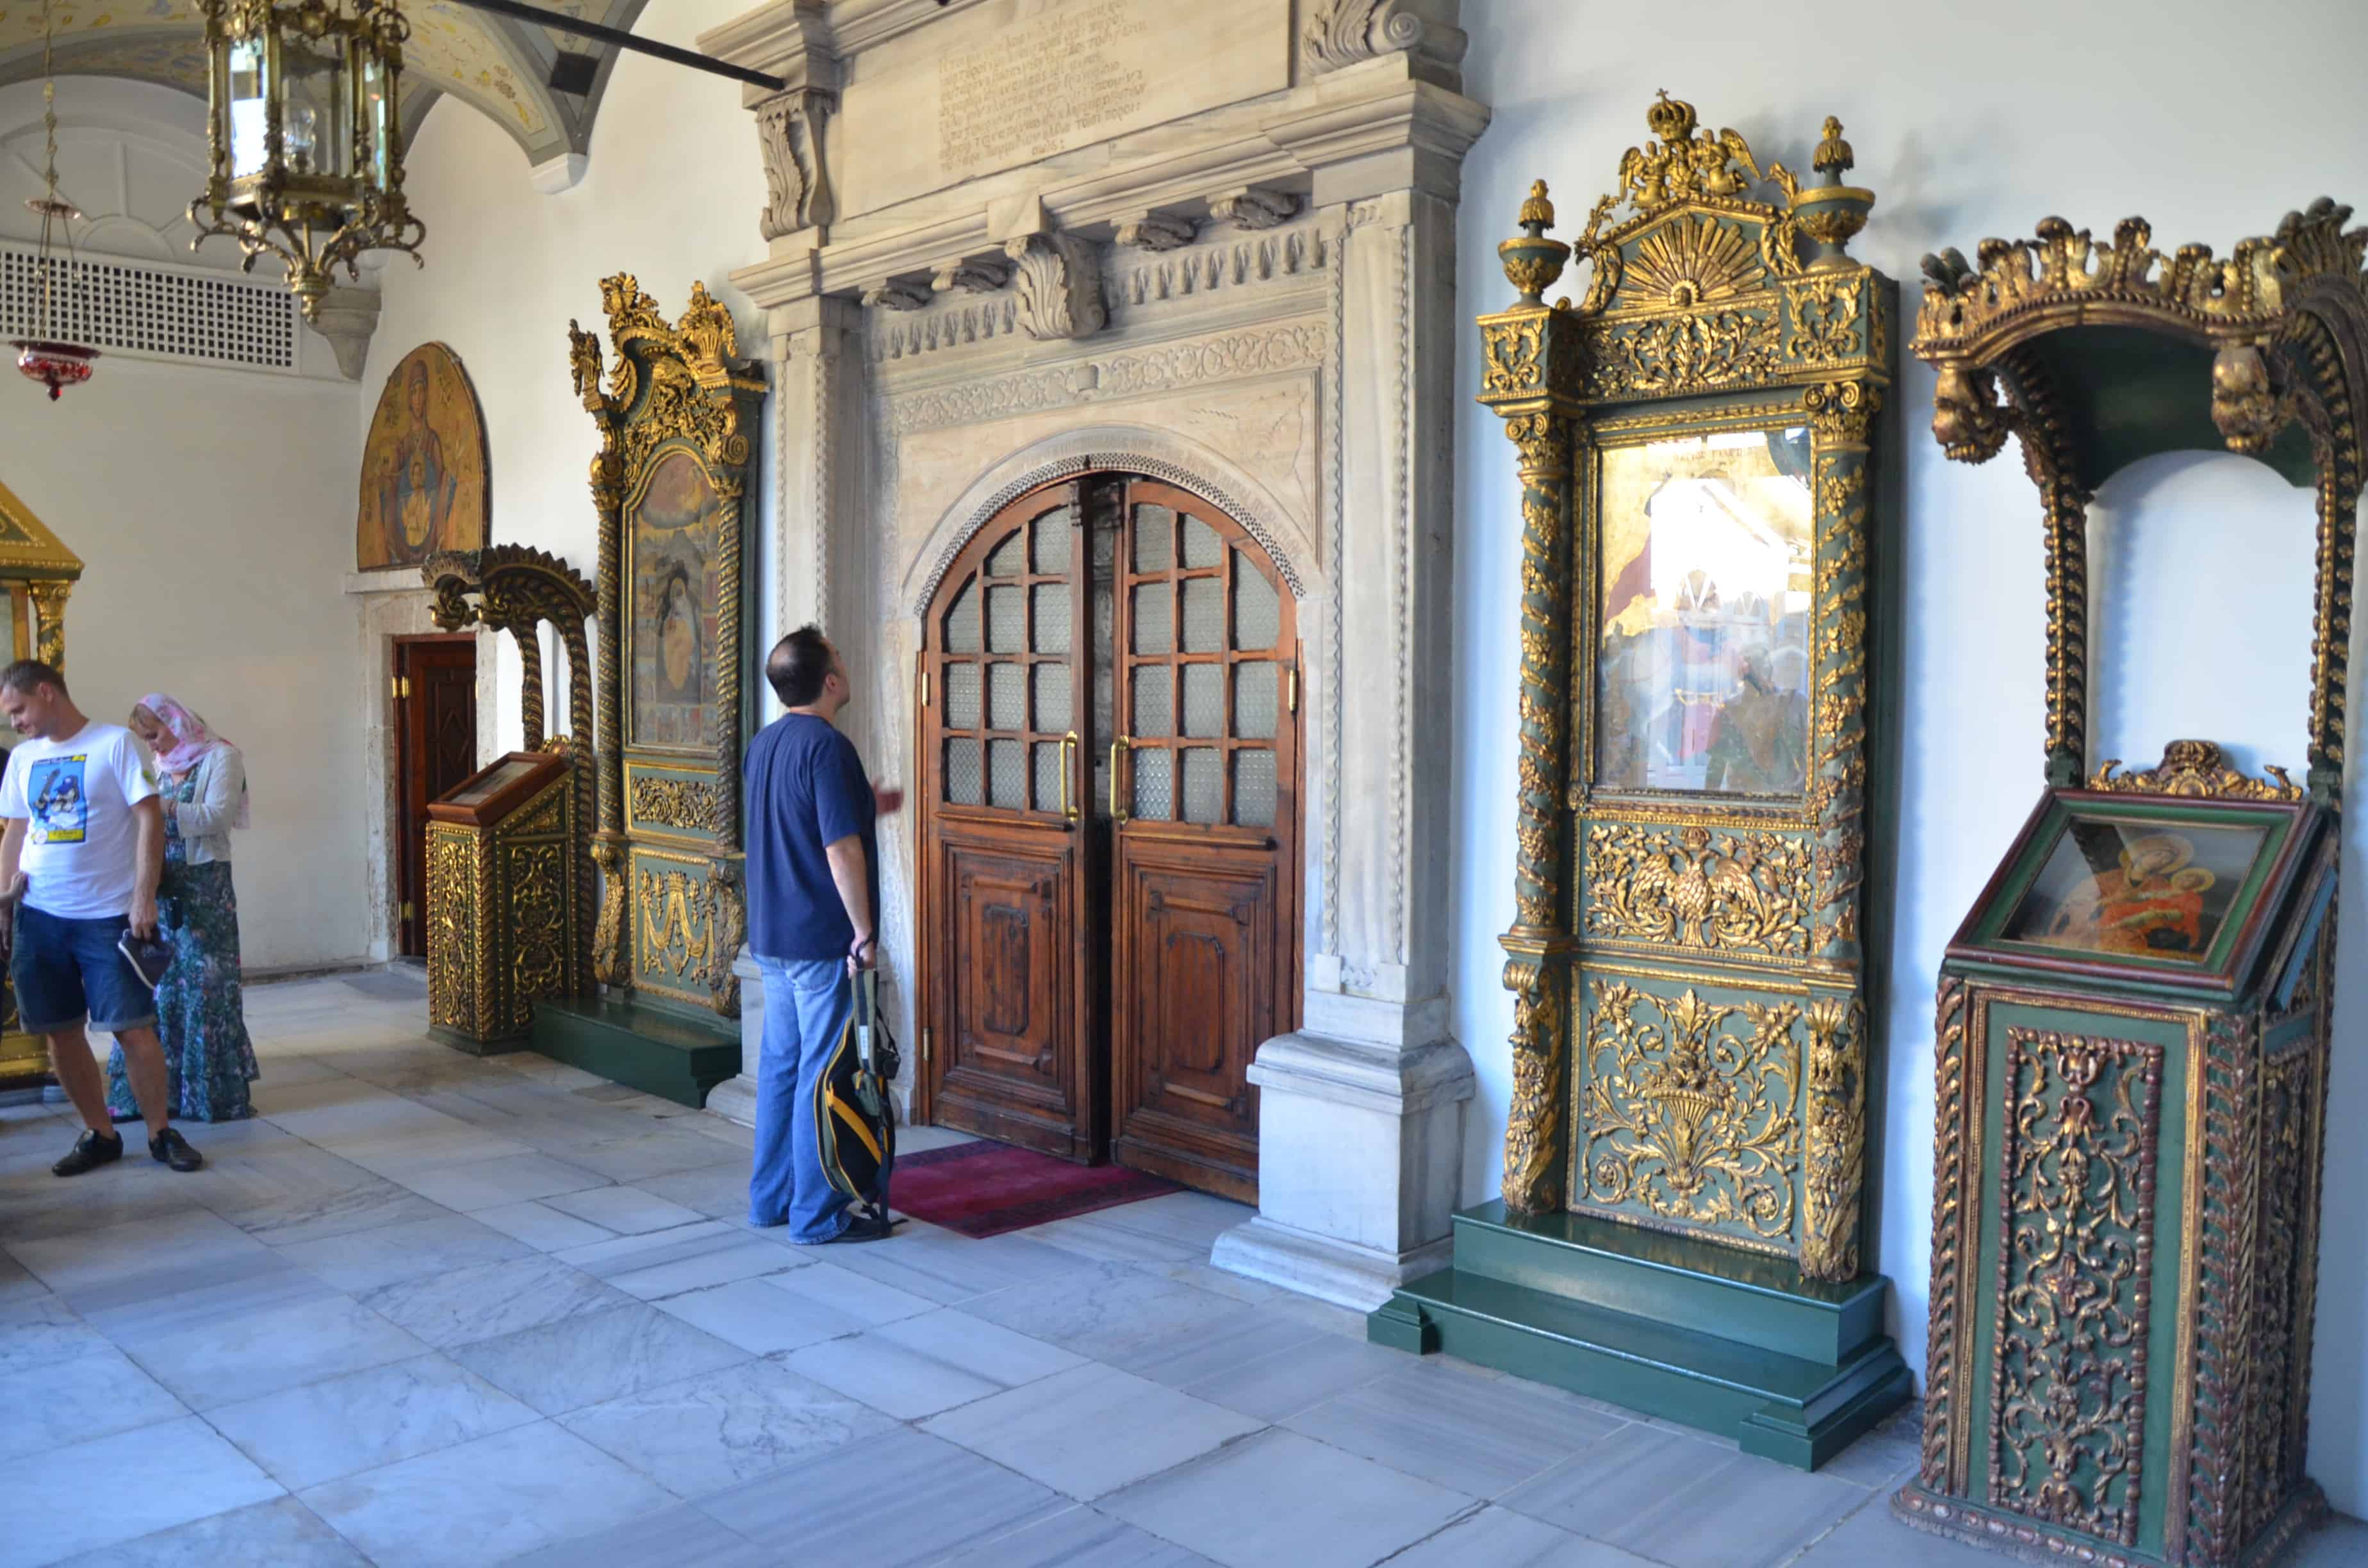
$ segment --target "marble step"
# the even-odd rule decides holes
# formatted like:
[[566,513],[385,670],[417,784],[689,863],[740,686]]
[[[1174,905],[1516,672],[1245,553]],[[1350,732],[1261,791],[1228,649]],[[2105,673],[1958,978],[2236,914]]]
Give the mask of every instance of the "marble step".
[[531,1048],[556,1060],[694,1108],[702,1106],[709,1090],[739,1074],[743,1051],[736,1022],[641,1004],[587,998],[538,1002],[530,1039]]

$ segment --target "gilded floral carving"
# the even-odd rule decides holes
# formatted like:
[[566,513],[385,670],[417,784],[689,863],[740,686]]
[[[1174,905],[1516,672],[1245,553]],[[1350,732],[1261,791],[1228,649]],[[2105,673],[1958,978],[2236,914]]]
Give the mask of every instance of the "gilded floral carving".
[[1600,822],[1587,828],[1584,929],[1588,937],[1790,958],[1805,954],[1814,881],[1811,851],[1800,838],[1779,832]]

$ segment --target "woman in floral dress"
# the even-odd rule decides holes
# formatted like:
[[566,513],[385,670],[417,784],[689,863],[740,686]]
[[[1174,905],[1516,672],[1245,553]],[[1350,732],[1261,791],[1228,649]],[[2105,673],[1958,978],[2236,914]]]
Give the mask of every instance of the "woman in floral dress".
[[[158,892],[159,935],[172,955],[156,992],[157,1027],[168,1065],[172,1115],[201,1121],[234,1120],[253,1115],[247,1085],[259,1073],[244,1017],[240,942],[230,851],[230,831],[249,824],[244,757],[236,747],[212,734],[199,717],[165,694],[144,696],[131,716],[130,726],[155,756],[165,830],[165,857]],[[119,1044],[109,1060],[109,1106],[120,1116],[138,1114]]]

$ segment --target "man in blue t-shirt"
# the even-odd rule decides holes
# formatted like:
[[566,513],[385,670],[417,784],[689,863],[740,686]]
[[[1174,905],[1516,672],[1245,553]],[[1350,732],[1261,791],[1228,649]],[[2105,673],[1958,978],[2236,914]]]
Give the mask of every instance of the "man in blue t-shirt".
[[783,637],[768,656],[766,676],[787,711],[751,741],[743,767],[749,949],[761,971],[765,1003],[758,1078],[757,1131],[750,1191],[750,1223],[759,1226],[791,1225],[792,1241],[804,1244],[879,1240],[888,1233],[885,1214],[868,1220],[848,1215],[849,1199],[831,1187],[821,1163],[815,1117],[817,1082],[853,1008],[853,977],[875,964],[879,881],[875,816],[900,809],[902,790],[872,785],[852,744],[833,726],[852,695],[845,665],[819,630],[808,625]]

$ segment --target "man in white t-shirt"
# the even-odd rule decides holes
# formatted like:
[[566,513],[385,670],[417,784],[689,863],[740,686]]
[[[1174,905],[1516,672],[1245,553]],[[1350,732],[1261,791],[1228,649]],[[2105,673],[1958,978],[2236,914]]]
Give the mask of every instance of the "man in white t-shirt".
[[0,711],[25,739],[9,755],[0,783],[0,892],[13,934],[10,971],[22,1028],[45,1039],[52,1068],[86,1126],[73,1150],[51,1166],[57,1176],[74,1176],[120,1158],[124,1147],[107,1108],[104,1082],[84,1030],[86,1023],[117,1036],[148,1131],[151,1156],[178,1172],[196,1171],[202,1158],[169,1123],[167,1069],[156,1030],[154,994],[119,949],[125,933],[155,939],[164,834],[156,787],[131,735],[120,726],[93,723],[75,707],[58,671],[39,660],[19,660],[0,669]]

